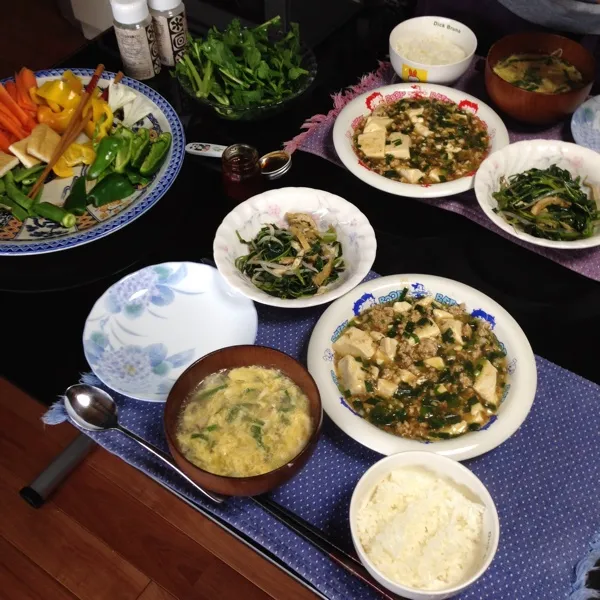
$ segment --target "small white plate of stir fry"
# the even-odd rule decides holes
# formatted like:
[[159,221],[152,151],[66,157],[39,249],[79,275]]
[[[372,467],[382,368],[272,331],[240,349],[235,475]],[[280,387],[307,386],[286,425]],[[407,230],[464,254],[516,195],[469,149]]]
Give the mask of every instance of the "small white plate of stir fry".
[[536,245],[562,249],[583,249],[600,245],[600,155],[594,151],[574,144],[555,140],[532,140],[515,143],[494,154],[485,160],[475,178],[475,190],[477,199],[483,211],[502,230],[522,240]]
[[426,450],[464,460],[490,451],[511,436],[526,418],[532,405],[536,388],[536,368],[534,356],[525,335],[515,320],[496,302],[469,286],[440,277],[408,274],[383,277],[364,283],[328,308],[313,331],[308,350],[308,367],[320,390],[324,410],[343,431],[365,446],[383,454],[412,450]]
[[463,192],[473,187],[473,176],[486,157],[509,144],[508,132],[500,117],[488,106],[476,98],[459,90],[439,85],[403,83],[385,86],[358,96],[341,111],[335,122],[333,133],[334,146],[340,159],[351,172],[369,185],[390,193],[406,197],[429,198],[443,197]]
[[310,188],[283,188],[259,194],[242,203],[226,216],[216,233],[213,250],[217,268],[230,285],[248,297],[263,304],[292,308],[301,308],[330,302],[357,286],[368,273],[375,259],[376,240],[374,231],[365,215],[353,205],[340,197],[324,191]]

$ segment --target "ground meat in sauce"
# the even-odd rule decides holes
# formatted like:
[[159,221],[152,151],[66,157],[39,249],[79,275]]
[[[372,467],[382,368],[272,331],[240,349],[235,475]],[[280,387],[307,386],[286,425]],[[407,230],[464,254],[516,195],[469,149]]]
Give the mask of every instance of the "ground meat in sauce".
[[[398,158],[386,152],[384,158],[375,158],[367,156],[358,143],[358,136],[362,134],[366,123],[366,119],[354,130],[353,141],[354,149],[361,160],[368,168],[385,177],[406,183],[435,184],[458,179],[476,171],[489,153],[490,141],[486,126],[478,117],[469,112],[458,108],[456,104],[435,99],[403,99],[397,102],[377,107],[371,116],[388,117],[393,121],[387,126],[386,135],[389,144],[391,134],[400,133],[410,136],[410,158]],[[409,180],[406,170],[410,170],[411,178],[418,177],[416,181]],[[413,113],[422,110],[419,115]],[[421,176],[413,170],[419,170]]]
[[[407,313],[397,314],[393,309],[393,302],[370,307],[349,324],[370,334],[373,330],[397,341],[397,352],[394,359],[381,363],[381,353],[377,351],[372,360],[359,359],[366,383],[364,394],[352,395],[342,388],[348,404],[359,414],[378,427],[396,435],[413,439],[432,440],[454,437],[483,426],[497,410],[507,381],[507,367],[505,354],[488,322],[469,315],[464,305],[450,305],[437,302],[417,304],[417,299],[406,295],[404,300],[413,306]],[[437,307],[463,323],[461,330],[463,338],[462,346],[446,335],[440,334],[414,342],[413,330],[426,318],[441,324],[439,314],[437,322],[433,311]],[[473,387],[486,360],[496,369],[495,405],[485,401]],[[377,383],[380,379],[398,386],[392,396],[387,397],[378,392]],[[442,367],[423,362],[436,357],[442,360]],[[377,346],[383,338],[379,334],[373,343]],[[335,353],[336,368],[341,356]],[[338,381],[343,381],[338,371]]]

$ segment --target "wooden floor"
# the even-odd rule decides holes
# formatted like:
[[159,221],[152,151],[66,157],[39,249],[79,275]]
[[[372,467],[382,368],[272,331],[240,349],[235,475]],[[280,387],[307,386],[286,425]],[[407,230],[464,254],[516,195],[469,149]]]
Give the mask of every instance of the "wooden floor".
[[71,55],[87,42],[81,31],[62,16],[56,0],[4,0],[2,3],[0,21],[0,79],[11,75],[23,65],[35,70],[48,68]]
[[77,434],[69,424],[46,428],[39,420],[44,408],[5,380],[0,379],[0,571],[0,600],[188,600],[265,600],[271,598],[287,600],[314,600],[315,596],[283,572],[141,473],[100,448],[95,449],[44,506],[36,511],[20,498],[18,491],[32,480]]

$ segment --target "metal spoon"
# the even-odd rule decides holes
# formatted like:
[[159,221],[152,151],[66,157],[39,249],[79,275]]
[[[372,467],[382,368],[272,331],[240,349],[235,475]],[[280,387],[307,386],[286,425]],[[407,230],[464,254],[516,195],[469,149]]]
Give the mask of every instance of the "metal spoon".
[[199,486],[182,471],[178,467],[170,456],[159,449],[149,444],[143,439],[118,423],[117,406],[112,397],[106,392],[96,386],[81,384],[76,384],[68,388],[65,393],[65,406],[69,415],[77,425],[86,430],[92,431],[117,430],[136,442],[149,451],[179,474],[198,491],[215,503],[223,503],[225,497],[206,490]]

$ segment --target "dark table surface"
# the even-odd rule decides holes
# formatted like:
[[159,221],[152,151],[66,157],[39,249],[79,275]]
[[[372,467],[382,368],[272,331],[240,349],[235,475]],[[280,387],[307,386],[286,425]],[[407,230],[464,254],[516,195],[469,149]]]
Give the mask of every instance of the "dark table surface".
[[[182,171],[171,189],[152,209],[125,228],[90,244],[61,252],[29,257],[0,257],[0,305],[2,309],[2,373],[42,402],[49,403],[88,368],[82,350],[81,336],[85,318],[101,293],[124,275],[147,265],[176,260],[194,261],[212,256],[212,242],[217,226],[234,205],[223,193],[218,161],[186,155]],[[504,306],[520,322],[536,353],[600,384],[596,345],[600,335],[600,284],[578,275],[503,238],[462,217],[413,200],[390,195],[368,187],[345,170],[311,154],[295,153],[292,170],[272,187],[305,186],[325,189],[349,200],[366,213],[376,231],[379,245],[374,269],[382,274],[405,273],[429,273],[456,279],[483,291]],[[331,107],[330,94],[356,82],[360,75],[373,70],[386,55],[388,33],[402,16],[389,8],[373,6],[360,12],[315,49],[320,69],[314,86],[292,109],[267,121],[248,124],[224,122],[197,110],[166,71],[148,83],[172,102],[184,125],[188,141],[206,141],[226,145],[236,142],[252,143],[262,153],[276,149],[297,134],[304,120],[316,113],[326,113]],[[108,70],[118,71],[121,65],[113,33],[107,32],[60,66],[91,67],[102,61]],[[484,29],[477,32],[482,54],[493,41]]]

